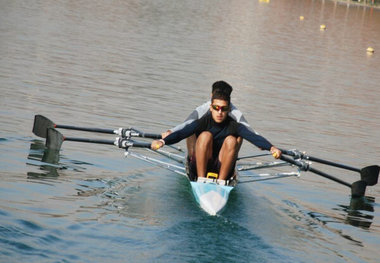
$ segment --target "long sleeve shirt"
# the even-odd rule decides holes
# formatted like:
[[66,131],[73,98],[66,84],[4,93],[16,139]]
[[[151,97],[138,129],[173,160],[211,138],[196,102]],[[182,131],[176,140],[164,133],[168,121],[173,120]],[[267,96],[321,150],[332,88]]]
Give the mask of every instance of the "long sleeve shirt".
[[247,140],[251,143],[260,148],[264,150],[269,150],[273,145],[266,139],[262,136],[254,132],[244,125],[234,120],[228,116],[225,121],[221,123],[217,123],[213,120],[210,112],[209,112],[201,118],[194,121],[190,122],[185,125],[180,129],[174,132],[167,136],[164,140],[166,144],[170,145],[178,142],[188,137],[193,134],[199,135],[201,133],[205,131],[210,132],[213,136],[214,144],[213,142],[214,147],[213,151],[217,150],[219,152],[225,138],[230,135],[237,137],[241,137]]
[[[171,129],[172,133],[181,129],[185,126],[193,122],[193,121],[197,120],[201,118],[209,112],[211,101],[209,101],[199,106],[188,116],[184,122]],[[248,129],[257,134],[250,126],[240,110],[238,110],[231,102],[231,111],[229,112],[229,116],[237,122],[242,124],[246,126]]]

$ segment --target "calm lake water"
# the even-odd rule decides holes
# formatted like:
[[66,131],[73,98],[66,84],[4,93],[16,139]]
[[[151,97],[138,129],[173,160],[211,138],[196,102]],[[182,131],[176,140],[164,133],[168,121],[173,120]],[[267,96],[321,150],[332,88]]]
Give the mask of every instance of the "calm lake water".
[[[36,137],[32,132],[34,114],[42,114],[59,124],[107,128],[134,127],[149,132],[159,133],[181,122],[197,106],[209,99],[211,83],[223,79],[234,87],[232,101],[244,114],[251,125],[274,144],[284,148],[296,148],[315,156],[361,168],[368,165],[380,164],[380,29],[380,10],[316,0],[228,1],[42,1],[0,0],[0,262],[378,262],[380,241],[380,186],[368,187],[365,199],[351,200],[350,189],[306,171],[301,177],[239,185],[232,193],[228,206],[221,216],[209,217],[196,205],[186,178],[131,157],[125,158],[122,150],[113,146],[65,142],[58,157],[44,149],[44,139]],[[351,183],[359,179],[359,174],[314,164],[312,165]],[[113,139],[113,136],[60,130],[67,136]],[[258,153],[256,148],[245,142],[241,154]],[[367,54],[366,49],[371,46],[375,49],[375,54]],[[326,30],[320,31],[321,24],[326,25]]]

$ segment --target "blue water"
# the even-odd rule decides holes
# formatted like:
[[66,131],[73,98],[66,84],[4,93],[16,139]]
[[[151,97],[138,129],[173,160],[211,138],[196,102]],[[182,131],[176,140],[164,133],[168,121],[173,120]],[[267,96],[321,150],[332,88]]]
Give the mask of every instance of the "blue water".
[[[340,252],[342,246],[359,248],[377,242],[377,237],[371,235],[377,205],[371,197],[356,202],[360,205],[350,204],[348,195],[337,195],[332,199],[321,198],[319,189],[300,189],[293,179],[289,179],[290,186],[282,181],[271,181],[252,184],[240,184],[232,191],[228,205],[220,216],[209,216],[197,206],[187,179],[174,173],[130,158],[113,160],[96,155],[81,157],[82,161],[67,158],[61,150],[58,163],[41,162],[50,154],[55,157],[55,152],[46,151],[41,140],[29,140],[2,140],[2,148],[12,141],[13,150],[24,145],[25,159],[16,160],[20,167],[25,160],[27,173],[7,171],[7,179],[2,181],[0,198],[8,201],[0,206],[2,258],[12,262],[80,262],[87,261],[126,262],[295,262],[310,262],[310,254],[318,250],[317,261],[332,259],[332,253],[341,253],[337,262],[355,259],[362,260],[352,251]],[[337,204],[326,215],[323,207],[333,203]],[[301,204],[315,203],[311,209]],[[97,162],[92,163],[84,161],[90,157]],[[289,192],[298,197],[288,196]],[[91,175],[96,169],[97,175]]]
[[[44,146],[45,141],[32,133],[34,114],[42,114],[59,124],[105,128],[134,127],[147,132],[160,133],[183,121],[194,108],[209,99],[210,87],[214,81],[224,79],[233,85],[232,100],[255,129],[276,145],[285,148],[296,148],[315,156],[360,168],[379,163],[380,145],[380,91],[378,87],[380,62],[378,55],[380,10],[346,5],[331,1],[300,0],[240,1],[28,1],[0,1],[0,262],[377,262],[379,257],[380,195],[379,186],[368,187],[364,199],[351,199],[350,189],[306,171],[298,178],[240,184],[231,192],[229,203],[221,215],[215,217],[209,216],[198,207],[187,179],[172,172],[125,155],[123,150],[114,146],[64,142],[60,152],[47,151]],[[315,164],[313,166],[349,182],[360,179],[356,173]],[[114,139],[114,136],[61,130],[65,136]],[[258,149],[244,142],[241,155],[259,153]],[[143,149],[130,149],[134,152],[155,156]],[[375,54],[365,53],[368,46],[374,46]],[[327,30],[320,31],[320,24],[326,24]]]
[[171,262],[185,261],[192,262],[201,259],[205,262],[226,261],[242,262],[251,261],[269,262],[274,261],[291,262],[291,257],[284,257],[277,248],[269,244],[245,226],[246,222],[239,219],[244,210],[239,199],[244,197],[236,191],[231,196],[228,207],[222,216],[209,216],[198,207],[191,193],[189,183],[185,177],[179,177],[174,173],[154,169],[154,176],[162,177],[159,180],[152,178],[152,174],[147,172],[126,174],[118,178],[88,179],[65,178],[62,174],[71,171],[75,173],[86,172],[92,164],[63,159],[56,165],[38,162],[38,157],[43,158],[48,152],[44,150],[41,142],[33,140],[26,165],[36,166],[40,171],[28,173],[27,177],[13,182],[2,183],[1,196],[10,200],[10,203],[2,205],[1,215],[1,228],[2,256],[11,258],[13,262],[27,261],[64,262],[98,261]]

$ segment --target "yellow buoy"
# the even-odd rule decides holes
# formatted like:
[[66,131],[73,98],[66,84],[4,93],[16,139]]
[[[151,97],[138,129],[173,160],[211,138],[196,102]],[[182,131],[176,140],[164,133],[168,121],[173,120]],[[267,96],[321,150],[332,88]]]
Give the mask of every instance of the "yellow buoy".
[[372,47],[368,47],[367,49],[367,53],[374,53],[374,49]]
[[322,24],[321,26],[320,24],[320,30],[326,30],[326,25]]
[[300,16],[299,18],[302,22],[304,20],[304,16]]

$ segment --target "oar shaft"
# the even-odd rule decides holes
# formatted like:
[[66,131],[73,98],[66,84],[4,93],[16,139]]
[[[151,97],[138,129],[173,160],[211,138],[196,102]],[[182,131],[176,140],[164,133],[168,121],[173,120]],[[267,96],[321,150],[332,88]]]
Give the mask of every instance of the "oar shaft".
[[156,139],[161,139],[161,135],[152,133],[145,133],[137,130],[133,128],[121,128],[117,129],[86,127],[75,126],[71,125],[57,124],[52,121],[44,116],[40,115],[35,115],[33,129],[33,133],[40,137],[45,138],[47,137],[47,130],[50,128],[61,128],[63,129],[74,130],[92,132],[111,134],[116,134],[126,138],[134,137],[138,137]]
[[360,169],[343,164],[333,162],[326,160],[321,159],[316,157],[304,155],[305,159],[316,162],[332,166],[336,167],[353,171],[358,172],[360,172]]
[[146,138],[157,139],[161,139],[161,135],[159,134],[142,132],[132,128],[121,128],[117,130],[100,128],[83,127],[68,125],[55,124],[55,128],[69,129],[72,130],[84,131],[101,133],[112,134],[118,134],[124,137],[137,137]]
[[127,143],[128,146],[135,147],[145,148],[149,148],[151,147],[151,143],[147,142],[135,141],[130,140],[126,141],[130,143]]
[[124,136],[140,137],[144,138],[159,139],[163,138],[162,137],[161,134],[149,133],[142,132],[138,130],[134,129],[124,129],[126,130],[122,132],[123,137]]
[[330,161],[307,155],[307,154],[297,151],[293,151],[289,150],[281,149],[282,153],[287,155],[295,157],[312,161],[336,167],[353,171],[358,172],[360,173],[361,169],[353,167],[343,164]]
[[295,160],[292,158],[282,155],[281,158],[283,160],[293,164],[299,167],[301,168],[299,169],[306,171],[310,171],[321,176],[334,181],[341,184],[351,188],[351,184],[348,183],[340,179],[335,177],[316,169],[311,167],[307,164],[306,163],[301,161]]
[[141,133],[140,132],[139,137],[146,138],[156,139],[160,139],[162,138],[160,134],[148,133]]
[[56,124],[55,127],[56,128],[68,129],[73,130],[85,131],[101,133],[112,134],[116,134],[117,132],[117,131],[110,129],[97,128],[81,127],[68,125],[64,125]]
[[69,129],[72,130],[84,131],[101,133],[110,134],[120,134],[118,135],[129,137],[129,136],[134,137],[148,138],[155,139],[161,139],[161,135],[159,134],[151,133],[147,133],[136,130],[132,128],[127,129],[123,129],[121,128],[118,130],[99,128],[83,127],[68,125],[55,124],[55,128]]
[[67,141],[71,141],[80,142],[89,143],[104,144],[115,145],[115,141],[113,140],[94,139],[88,138],[84,138],[68,137],[64,137],[64,140]]
[[151,144],[152,143],[146,142],[142,142],[130,140],[123,139],[115,140],[94,139],[88,138],[67,137],[64,137],[65,142],[66,141],[71,141],[89,143],[102,144],[113,145],[117,146],[121,148],[136,147],[146,148],[150,148]]
[[351,184],[340,179],[323,172],[314,168],[310,167],[309,166],[309,171],[310,171],[319,175],[326,178],[334,181],[341,184],[346,186],[350,188],[351,188]]

